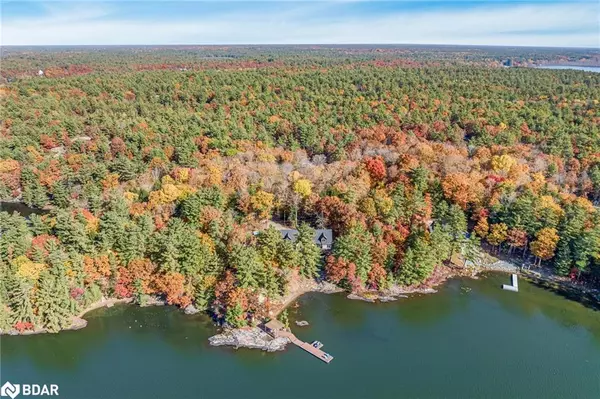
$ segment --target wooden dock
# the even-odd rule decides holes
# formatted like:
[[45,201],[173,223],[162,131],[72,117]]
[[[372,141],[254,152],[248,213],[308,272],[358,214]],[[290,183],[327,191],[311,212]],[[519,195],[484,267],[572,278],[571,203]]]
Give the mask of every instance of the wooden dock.
[[518,292],[518,279],[517,274],[512,274],[511,277],[511,283],[510,285],[506,284],[503,284],[502,288],[505,290],[516,292]]
[[286,331],[280,331],[277,335],[289,338],[292,343],[318,358],[326,363],[330,363],[333,358],[332,356],[318,348],[306,342],[302,341],[296,337],[293,333]]

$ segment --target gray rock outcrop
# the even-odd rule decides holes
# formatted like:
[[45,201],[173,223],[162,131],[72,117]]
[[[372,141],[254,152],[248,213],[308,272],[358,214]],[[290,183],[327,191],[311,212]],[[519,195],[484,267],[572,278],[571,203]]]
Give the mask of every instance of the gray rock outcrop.
[[190,304],[184,309],[184,313],[187,315],[191,315],[199,313],[199,311],[194,305]]
[[236,329],[229,329],[220,334],[218,334],[209,338],[210,345],[215,346],[232,346],[236,348],[242,348],[259,349],[271,352],[284,350],[287,344],[290,342],[288,338],[282,337],[274,338],[265,332],[255,326],[254,328]]
[[484,268],[490,270],[504,272],[513,273],[517,273],[519,268],[518,267],[518,266],[512,263],[506,261],[500,260],[488,265],[484,265]]

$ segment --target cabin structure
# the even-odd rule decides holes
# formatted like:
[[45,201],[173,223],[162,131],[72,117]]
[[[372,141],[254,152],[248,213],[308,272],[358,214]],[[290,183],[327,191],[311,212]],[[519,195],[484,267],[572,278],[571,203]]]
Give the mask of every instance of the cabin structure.
[[[333,234],[331,229],[319,229],[315,231],[314,242],[317,246],[323,250],[329,250],[332,248],[333,240]],[[279,229],[283,239],[295,242],[299,233],[298,230],[292,229]]]
[[279,337],[281,332],[285,332],[285,325],[276,319],[273,319],[268,322],[264,324],[264,328],[265,332],[266,332],[275,338]]

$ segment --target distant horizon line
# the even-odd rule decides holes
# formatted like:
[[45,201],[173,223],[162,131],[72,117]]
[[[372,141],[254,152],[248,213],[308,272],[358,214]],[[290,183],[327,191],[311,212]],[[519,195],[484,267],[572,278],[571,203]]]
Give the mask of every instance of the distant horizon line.
[[515,48],[533,48],[556,49],[570,49],[593,50],[600,52],[600,47],[572,46],[548,46],[518,45],[486,44],[449,44],[427,43],[254,43],[236,44],[224,43],[202,44],[191,44],[186,44],[0,44],[0,48],[9,47],[15,48],[22,47],[185,47],[193,46],[196,47],[249,47],[272,46],[315,46],[319,47],[334,46],[389,46],[426,46],[449,47],[479,47],[502,48],[512,47]]

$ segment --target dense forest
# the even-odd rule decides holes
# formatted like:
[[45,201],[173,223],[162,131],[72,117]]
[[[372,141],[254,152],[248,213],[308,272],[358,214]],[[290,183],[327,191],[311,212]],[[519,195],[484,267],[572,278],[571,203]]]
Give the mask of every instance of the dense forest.
[[[191,304],[236,327],[268,318],[269,304],[284,295],[291,279],[321,277],[350,291],[381,290],[393,285],[417,286],[425,282],[456,253],[472,260],[482,245],[490,251],[527,259],[580,282],[600,284],[600,74],[577,71],[499,67],[506,54],[482,54],[448,49],[436,60],[434,50],[338,48],[325,50],[212,50],[211,56],[184,49],[101,50],[96,49],[8,52],[3,58],[5,83],[0,88],[0,199],[21,202],[44,211],[27,217],[0,212],[0,331],[42,329],[53,332],[69,327],[72,317],[102,297],[131,298],[142,305],[155,295],[183,308]],[[332,228],[335,242],[331,252],[323,253],[313,242],[314,228]],[[295,242],[285,240],[269,220],[300,230]]]

